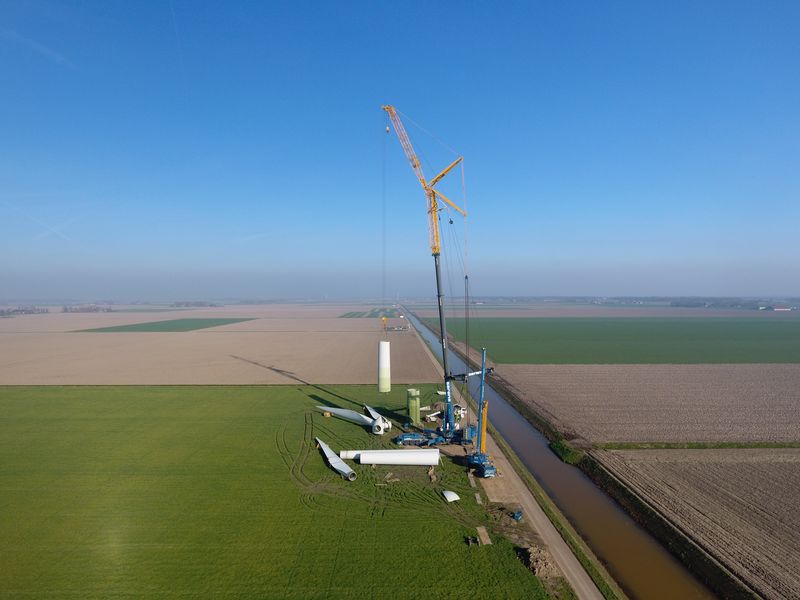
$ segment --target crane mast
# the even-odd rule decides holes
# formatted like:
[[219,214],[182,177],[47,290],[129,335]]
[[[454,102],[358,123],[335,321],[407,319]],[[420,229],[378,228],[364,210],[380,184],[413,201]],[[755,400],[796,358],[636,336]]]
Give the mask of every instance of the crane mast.
[[395,108],[390,105],[381,107],[387,112],[407,158],[425,193],[429,228],[429,242],[434,260],[440,330],[440,343],[442,351],[446,405],[443,418],[442,433],[448,440],[456,432],[451,389],[451,383],[454,378],[449,368],[447,334],[444,310],[444,296],[441,278],[440,255],[441,251],[439,231],[439,199],[466,217],[466,212],[433,187],[464,159],[459,157],[428,182],[425,176],[419,160],[403,124]]

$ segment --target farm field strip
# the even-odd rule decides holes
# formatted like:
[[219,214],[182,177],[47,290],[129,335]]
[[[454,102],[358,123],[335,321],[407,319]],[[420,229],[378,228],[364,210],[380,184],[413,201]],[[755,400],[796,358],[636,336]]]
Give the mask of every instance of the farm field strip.
[[375,308],[368,311],[351,311],[340,315],[340,318],[379,318],[383,316],[394,319],[399,318],[399,310],[394,308],[385,309],[379,308]]
[[[313,406],[324,404],[356,408],[366,401],[384,412],[403,407],[405,389],[378,397],[373,386],[294,386],[162,387],[0,387],[0,557],[0,596],[61,596],[84,598],[229,595],[265,598],[483,597],[546,598],[543,588],[517,558],[513,544],[495,535],[491,546],[472,548],[463,542],[480,525],[491,525],[483,507],[474,502],[445,503],[440,492],[448,488],[469,499],[472,489],[463,470],[446,460],[436,471],[438,479],[433,483],[423,467],[356,467],[358,480],[348,483],[327,467],[312,441],[318,435],[337,449],[383,446],[391,443],[343,420],[325,418]],[[432,557],[448,576],[443,579],[430,571]],[[433,386],[423,386],[423,396],[436,398]]]
[[[800,363],[800,319],[714,318],[495,318],[475,317],[470,319],[470,342],[473,347],[487,346],[491,358],[495,363],[520,364],[666,364],[751,363]],[[448,332],[461,342],[465,340],[466,326],[463,318],[448,321]],[[428,318],[429,325],[438,326]]]
[[[610,306],[606,305],[541,303],[540,304],[488,305],[469,306],[471,317],[482,318],[491,318],[495,317],[510,318],[526,317],[531,318],[709,318],[764,319],[787,320],[800,319],[800,311],[783,312],[730,309],[657,306]],[[430,305],[403,305],[422,318],[434,318],[439,315],[435,304]],[[447,320],[463,318],[464,314],[463,305],[451,304],[447,308]]]
[[800,599],[800,512],[797,507],[797,494],[800,487],[800,449],[766,449],[752,450],[734,449],[730,450],[656,450],[595,452],[595,456],[614,474],[671,520],[768,599]]
[[782,443],[800,442],[800,364],[738,364],[734,365],[501,365],[497,371],[522,400],[553,421],[557,428],[570,437],[582,437],[594,443],[725,443]]
[[[42,314],[24,315],[0,319],[0,334],[8,333],[63,332],[164,320],[175,316],[174,312],[165,315],[163,310],[129,311],[127,307],[121,306],[112,312],[88,313],[60,313],[60,307],[53,307],[53,312]],[[184,318],[214,319],[219,318],[233,318],[303,322],[304,320],[333,319],[345,312],[355,310],[363,310],[363,306],[348,304],[273,304],[269,305],[236,305],[212,307],[174,309]]]
[[254,320],[245,318],[184,318],[159,321],[153,321],[123,325],[86,329],[76,331],[76,333],[102,333],[139,332],[183,332],[216,327]]

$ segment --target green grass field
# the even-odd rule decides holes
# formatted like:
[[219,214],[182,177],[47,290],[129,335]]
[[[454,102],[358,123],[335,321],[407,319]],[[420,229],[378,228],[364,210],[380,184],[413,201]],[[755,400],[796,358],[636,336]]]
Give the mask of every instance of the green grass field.
[[378,318],[385,316],[388,318],[395,318],[399,317],[399,310],[394,308],[382,309],[384,308],[375,308],[368,311],[353,311],[345,313],[339,316],[339,318]]
[[[470,318],[470,343],[475,349],[485,345],[491,358],[498,363],[555,364],[756,363],[800,363],[800,319],[710,318]],[[465,334],[465,319],[448,319],[448,332],[463,342]],[[438,320],[426,319],[427,323],[438,329]]]
[[82,330],[78,332],[183,332],[214,327],[252,320],[248,318],[185,318],[132,324]]
[[[364,401],[393,410],[403,405],[404,388],[378,399],[373,386],[94,387],[0,387],[0,597],[132,598],[230,597],[243,598],[545,598],[541,584],[517,559],[512,544],[494,535],[493,546],[466,546],[463,536],[475,534],[475,525],[489,524],[462,469],[448,462],[436,469],[440,480],[431,484],[424,467],[354,467],[360,477],[350,484],[326,466],[312,441],[318,435],[336,450],[390,445],[390,439],[372,436],[358,426],[319,414],[312,407],[326,403],[355,409]],[[464,500],[449,505],[441,498],[441,489],[454,489]],[[385,484],[389,470],[402,481]],[[434,395],[433,387],[423,387],[423,394]]]

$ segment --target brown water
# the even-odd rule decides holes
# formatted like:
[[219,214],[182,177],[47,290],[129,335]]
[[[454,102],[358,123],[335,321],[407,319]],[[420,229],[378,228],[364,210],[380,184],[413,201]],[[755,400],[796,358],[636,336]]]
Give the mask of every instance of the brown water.
[[[489,415],[490,421],[605,566],[617,582],[631,598],[647,600],[706,599],[716,598],[714,594],[580,470],[561,461],[549,448],[547,439],[493,389],[488,384],[485,391],[490,407]],[[437,356],[441,356],[441,348],[435,335],[411,315],[410,320]],[[468,370],[461,358],[451,351],[448,359],[453,373],[462,373]],[[479,382],[474,377],[470,384],[470,391],[476,398]]]

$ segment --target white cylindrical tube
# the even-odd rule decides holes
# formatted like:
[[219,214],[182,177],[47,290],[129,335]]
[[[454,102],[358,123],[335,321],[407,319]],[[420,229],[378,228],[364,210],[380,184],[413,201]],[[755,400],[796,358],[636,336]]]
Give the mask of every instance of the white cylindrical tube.
[[378,375],[378,391],[383,393],[391,391],[390,349],[390,341],[380,341],[379,346]]
[[339,457],[343,459],[351,459],[349,460],[357,459],[361,451],[359,450],[341,450],[339,453]]
[[439,464],[440,454],[439,449],[418,449],[416,450],[391,450],[361,451],[358,455],[358,459],[361,464],[408,465],[435,466]]

